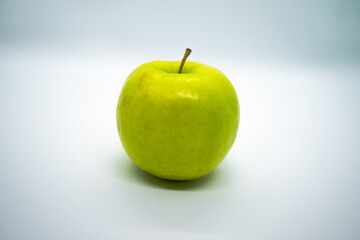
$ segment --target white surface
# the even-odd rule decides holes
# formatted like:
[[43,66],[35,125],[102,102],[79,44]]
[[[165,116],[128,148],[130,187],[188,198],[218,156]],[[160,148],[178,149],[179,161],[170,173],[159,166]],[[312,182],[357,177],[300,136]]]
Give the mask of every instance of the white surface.
[[3,51],[0,60],[0,142],[0,239],[8,240],[19,239],[53,240],[74,239],[254,239],[264,240],[277,239],[351,240],[360,239],[360,190],[359,186],[360,154],[360,113],[359,102],[360,78],[359,65],[312,66],[287,63],[265,63],[247,64],[239,62],[217,62],[212,60],[213,65],[225,73],[234,85],[239,97],[241,109],[240,126],[235,144],[223,163],[210,175],[196,182],[177,183],[160,180],[138,170],[125,155],[117,134],[115,119],[116,104],[124,80],[133,69],[148,59],[98,55],[84,55],[58,50],[22,50]]

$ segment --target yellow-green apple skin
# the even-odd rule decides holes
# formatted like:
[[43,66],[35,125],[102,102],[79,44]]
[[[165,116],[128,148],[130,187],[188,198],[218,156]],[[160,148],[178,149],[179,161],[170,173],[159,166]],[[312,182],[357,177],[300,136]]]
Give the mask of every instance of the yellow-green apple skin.
[[117,108],[117,125],[120,138],[124,148],[129,157],[143,170],[158,177],[171,180],[191,180],[199,178],[209,173],[220,164],[227,154],[235,140],[239,123],[240,110],[236,93],[231,83],[219,70],[206,65],[194,62],[186,62],[181,74],[177,73],[181,62],[154,61],[142,65],[135,69],[129,76],[124,85],[119,98]]

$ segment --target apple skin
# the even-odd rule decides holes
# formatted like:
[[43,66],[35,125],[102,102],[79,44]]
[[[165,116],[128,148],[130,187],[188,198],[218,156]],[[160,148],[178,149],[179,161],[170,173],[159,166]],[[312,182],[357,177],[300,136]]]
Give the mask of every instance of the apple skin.
[[129,157],[143,170],[158,177],[170,180],[191,180],[199,178],[209,173],[220,164],[227,154],[234,142],[238,129],[240,113],[239,105],[236,93],[231,83],[219,70],[203,64],[192,62],[185,62],[182,74],[177,74],[181,62],[153,61],[142,65],[135,69],[129,76],[124,85],[119,98],[117,108],[117,125],[120,138],[124,148]]

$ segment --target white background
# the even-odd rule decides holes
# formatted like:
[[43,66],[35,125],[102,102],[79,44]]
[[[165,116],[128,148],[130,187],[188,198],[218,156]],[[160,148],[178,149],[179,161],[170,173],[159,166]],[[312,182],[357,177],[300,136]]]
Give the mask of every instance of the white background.
[[[192,239],[235,239],[264,240],[275,239],[354,240],[360,238],[360,126],[360,66],[359,3],[355,1],[238,1],[206,2],[134,1],[130,3],[110,1],[44,1],[0,1],[0,239],[10,240],[25,239]],[[197,181],[180,183],[164,181],[148,175],[139,170],[124,153],[116,131],[115,110],[120,90],[128,74],[137,66],[151,60],[180,60],[186,47],[194,48],[190,60],[205,63],[218,68],[231,80],[238,94],[241,110],[240,125],[237,139],[225,160],[213,173]]]

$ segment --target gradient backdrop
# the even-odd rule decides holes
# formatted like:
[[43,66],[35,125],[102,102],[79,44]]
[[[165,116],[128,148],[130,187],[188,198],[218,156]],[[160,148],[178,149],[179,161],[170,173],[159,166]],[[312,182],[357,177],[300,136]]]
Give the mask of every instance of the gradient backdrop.
[[[0,239],[9,240],[172,239],[317,240],[360,239],[360,39],[360,1],[356,0],[190,1],[131,1],[67,0],[59,1],[31,0],[0,0]],[[123,83],[133,69],[144,62],[155,60],[180,60],[186,47],[194,49],[189,60],[201,62],[217,68],[227,75],[237,91],[241,108],[240,125],[236,142],[223,163],[209,176],[194,182],[177,183],[160,180],[141,172],[127,157],[118,138],[115,119],[116,104]]]

